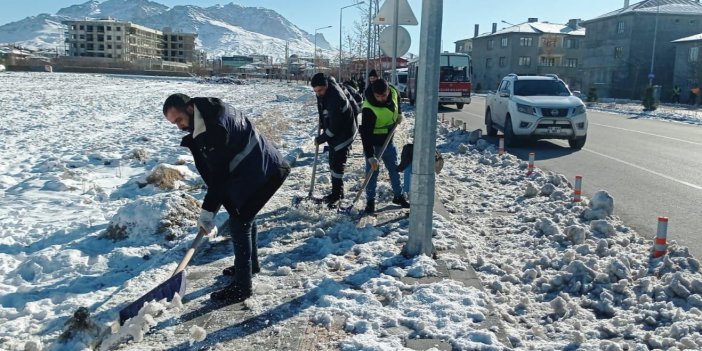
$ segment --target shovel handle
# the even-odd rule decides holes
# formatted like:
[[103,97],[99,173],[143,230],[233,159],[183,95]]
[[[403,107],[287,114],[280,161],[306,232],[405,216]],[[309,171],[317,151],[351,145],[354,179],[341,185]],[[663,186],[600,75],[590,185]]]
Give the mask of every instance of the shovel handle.
[[193,241],[190,247],[172,275],[174,276],[185,269],[194,254],[195,251],[199,246],[203,238],[207,233],[201,228],[200,228],[196,237]]

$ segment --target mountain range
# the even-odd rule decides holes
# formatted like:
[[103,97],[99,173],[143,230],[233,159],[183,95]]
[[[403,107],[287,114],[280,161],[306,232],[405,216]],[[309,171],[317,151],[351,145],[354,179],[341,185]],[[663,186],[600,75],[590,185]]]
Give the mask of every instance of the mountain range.
[[[0,43],[12,43],[34,49],[62,50],[64,28],[60,21],[90,18],[112,18],[122,21],[127,21],[159,30],[168,27],[176,31],[193,32],[198,34],[197,45],[211,56],[261,54],[279,58],[284,58],[286,42],[289,46],[289,54],[313,55],[314,48],[314,36],[302,30],[275,11],[259,7],[245,7],[232,3],[207,7],[188,5],[169,7],[150,0],[107,0],[102,2],[94,0],[79,4],[60,9],[56,14],[40,14],[0,26]],[[316,45],[321,49],[331,50],[331,46],[319,32]]]

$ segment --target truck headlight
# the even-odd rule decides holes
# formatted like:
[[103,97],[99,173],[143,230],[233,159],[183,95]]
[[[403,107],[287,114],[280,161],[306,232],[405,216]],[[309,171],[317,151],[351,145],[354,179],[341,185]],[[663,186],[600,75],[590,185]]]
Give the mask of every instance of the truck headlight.
[[517,109],[519,112],[531,115],[536,115],[536,109],[532,106],[521,104],[517,104]]
[[582,105],[574,108],[573,115],[574,116],[587,113],[586,112],[586,107],[583,105]]

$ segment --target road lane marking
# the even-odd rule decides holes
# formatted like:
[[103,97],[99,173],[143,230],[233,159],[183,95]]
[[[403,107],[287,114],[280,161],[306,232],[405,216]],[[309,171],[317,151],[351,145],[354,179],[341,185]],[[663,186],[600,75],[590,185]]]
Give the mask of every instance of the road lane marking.
[[666,175],[646,168],[611,156],[607,155],[585,148],[581,149],[583,150],[624,164],[644,171],[658,176],[678,183],[684,185],[691,187],[698,190],[702,190],[702,186],[700,186],[684,181]]
[[591,125],[601,126],[604,127],[621,130],[636,133],[652,136],[662,138],[678,141],[688,143],[690,144],[702,146],[702,143],[693,142],[687,140],[664,136],[656,134],[650,133],[634,130],[617,127],[606,125],[590,122]]

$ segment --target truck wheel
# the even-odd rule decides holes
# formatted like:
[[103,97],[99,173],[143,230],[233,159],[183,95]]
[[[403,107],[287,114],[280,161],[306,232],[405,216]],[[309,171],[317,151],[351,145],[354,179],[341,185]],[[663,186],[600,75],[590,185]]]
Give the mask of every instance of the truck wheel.
[[456,105],[457,109],[461,110],[462,108],[463,110],[464,104],[465,103],[457,103]]
[[505,123],[504,133],[505,145],[507,147],[512,147],[519,146],[520,142],[518,138],[514,133],[512,125],[511,118],[508,116]]
[[489,109],[486,111],[485,122],[487,134],[487,135],[493,137],[497,136],[497,130],[498,129],[494,128],[493,123],[491,117],[491,112]]
[[577,137],[573,139],[568,140],[570,148],[575,150],[579,150],[583,148],[586,142],[586,136],[581,136],[583,137]]

